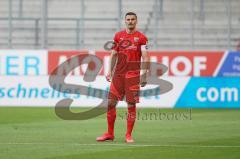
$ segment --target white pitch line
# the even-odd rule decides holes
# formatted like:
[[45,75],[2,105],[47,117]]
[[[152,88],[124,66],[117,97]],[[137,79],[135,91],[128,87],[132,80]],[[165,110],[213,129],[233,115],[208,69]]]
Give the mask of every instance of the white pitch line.
[[240,145],[166,145],[142,144],[114,144],[110,143],[108,144],[104,143],[94,144],[90,144],[72,143],[0,143],[0,145],[67,145],[84,146],[112,146],[129,147],[168,147],[185,148],[240,148]]

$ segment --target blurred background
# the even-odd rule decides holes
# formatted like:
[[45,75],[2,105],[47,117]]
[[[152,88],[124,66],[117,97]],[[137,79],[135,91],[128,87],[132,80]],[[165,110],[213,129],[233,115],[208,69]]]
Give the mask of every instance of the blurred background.
[[126,12],[131,11],[136,12],[138,16],[138,29],[148,36],[151,50],[235,50],[240,40],[240,0],[144,0],[67,0],[0,0],[0,49],[82,49],[87,49],[102,50],[105,42],[112,39],[115,32],[124,27],[124,16]]

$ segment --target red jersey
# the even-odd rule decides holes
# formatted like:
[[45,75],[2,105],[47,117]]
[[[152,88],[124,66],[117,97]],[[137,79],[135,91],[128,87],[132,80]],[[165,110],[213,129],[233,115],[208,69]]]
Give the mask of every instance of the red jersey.
[[134,31],[136,32],[130,34],[125,31],[127,30],[122,30],[124,31],[117,32],[115,35],[114,39],[115,45],[113,49],[116,51],[117,51],[117,58],[118,56],[117,64],[115,70],[115,74],[124,74],[128,72],[128,62],[134,61],[136,62],[140,62],[138,63],[139,67],[139,71],[140,70],[141,52],[141,46],[147,44],[147,37],[142,33],[138,31]]

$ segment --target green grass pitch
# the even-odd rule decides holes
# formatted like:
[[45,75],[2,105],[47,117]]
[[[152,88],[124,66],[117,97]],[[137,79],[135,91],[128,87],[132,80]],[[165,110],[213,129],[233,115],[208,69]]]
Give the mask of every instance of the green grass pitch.
[[[142,158],[151,159],[211,159],[215,158],[220,159],[240,159],[240,111],[235,109],[228,110],[224,109],[192,109],[192,111],[185,109],[138,109],[138,119],[136,122],[135,129],[133,136],[136,142],[133,144],[126,144],[124,141],[124,136],[126,129],[126,124],[125,117],[126,109],[118,109],[117,121],[116,122],[115,141],[111,142],[97,143],[94,139],[106,130],[106,124],[105,115],[100,116],[93,119],[82,121],[68,121],[58,118],[55,114],[53,108],[42,108],[38,107],[34,108],[0,107],[0,159],[77,159],[102,159],[115,158],[142,159]],[[85,109],[81,108],[73,111],[84,111]],[[160,117],[159,113],[167,115]]]

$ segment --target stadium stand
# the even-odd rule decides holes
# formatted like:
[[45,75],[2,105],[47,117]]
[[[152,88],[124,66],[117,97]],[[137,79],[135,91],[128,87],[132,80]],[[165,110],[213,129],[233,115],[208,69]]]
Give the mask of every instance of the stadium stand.
[[[115,32],[124,25],[123,16],[128,11],[133,11],[137,13],[139,18],[139,24],[137,28],[149,36],[150,49],[167,50],[223,50],[236,48],[237,42],[240,36],[240,0],[186,0],[182,1],[176,0],[143,0],[139,1],[135,0],[76,0],[48,0],[47,6],[48,22],[47,24],[46,49],[89,49],[102,50],[105,42],[112,39]],[[17,49],[42,49],[42,12],[44,9],[42,5],[43,0],[12,0],[12,31],[9,27],[9,3],[11,0],[0,1],[0,49],[12,48]]]

